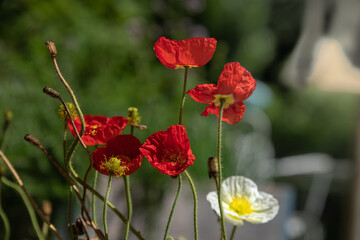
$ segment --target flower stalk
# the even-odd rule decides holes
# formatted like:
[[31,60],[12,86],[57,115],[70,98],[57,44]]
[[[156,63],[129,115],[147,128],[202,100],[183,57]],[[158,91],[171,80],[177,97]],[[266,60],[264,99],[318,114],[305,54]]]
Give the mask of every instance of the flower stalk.
[[35,202],[31,197],[27,191],[22,181],[17,172],[5,155],[4,155],[2,151],[0,149],[0,158],[2,158],[10,170],[13,175],[20,186],[26,197],[39,216],[40,216],[42,220],[48,224],[51,230],[59,240],[62,240],[61,236],[58,234],[57,230],[53,224],[47,219],[45,215]]
[[7,216],[2,206],[2,204],[1,200],[2,196],[1,192],[2,188],[1,181],[0,184],[0,212],[0,216],[3,221],[4,229],[4,240],[9,240],[10,238],[10,224]]
[[107,189],[104,202],[103,213],[103,219],[104,229],[105,239],[108,240],[108,236],[107,219],[107,207],[108,199],[110,191],[112,179],[112,174],[110,174],[109,177]]
[[132,214],[132,204],[130,188],[130,178],[129,176],[125,176],[123,177],[124,181],[126,194],[127,208],[128,206],[127,216],[126,227],[124,237],[123,239],[126,240],[128,239],[128,237],[130,226]]
[[230,240],[234,240],[233,239],[235,235],[236,229],[237,231],[237,227],[238,226],[234,225],[231,233]]
[[199,239],[198,238],[198,234],[197,219],[197,196],[195,186],[189,173],[185,170],[184,173],[186,176],[190,184],[192,191],[194,203],[194,214],[194,236],[195,240]]
[[218,177],[219,181],[217,190],[218,194],[218,200],[220,212],[221,227],[222,237],[225,240],[226,240],[226,232],[224,214],[221,198],[221,193],[222,173],[222,165],[221,154],[222,127],[222,121],[224,102],[226,100],[220,99],[220,104],[219,108],[220,108],[219,112],[218,127],[217,145],[217,149],[218,169]]
[[171,225],[172,218],[177,202],[181,192],[182,183],[181,174],[177,176],[178,180],[178,188],[176,196],[171,210],[170,213],[167,224],[164,235],[164,240],[167,240],[167,237],[170,225]]
[[189,66],[184,66],[185,71],[184,75],[184,79],[182,95],[179,109],[179,125],[182,125],[182,121],[183,111],[184,106],[186,97],[186,90],[188,75]]

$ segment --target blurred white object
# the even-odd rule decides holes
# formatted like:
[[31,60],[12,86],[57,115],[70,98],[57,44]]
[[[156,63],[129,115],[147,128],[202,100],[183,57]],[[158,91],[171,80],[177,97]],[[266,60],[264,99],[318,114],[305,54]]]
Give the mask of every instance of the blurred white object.
[[309,85],[315,87],[318,89],[328,91],[351,93],[357,94],[360,93],[360,69],[355,67],[350,61],[339,42],[337,40],[329,38],[324,38],[319,40],[315,49],[314,53],[313,64],[311,74],[308,79]]
[[285,65],[280,75],[281,81],[287,85],[292,87],[303,88],[311,85],[323,90],[339,92],[356,93],[360,93],[360,69],[355,65],[360,65],[360,1],[356,0],[344,0],[340,1],[324,0],[308,0],[306,4],[302,32],[297,44],[288,61]]

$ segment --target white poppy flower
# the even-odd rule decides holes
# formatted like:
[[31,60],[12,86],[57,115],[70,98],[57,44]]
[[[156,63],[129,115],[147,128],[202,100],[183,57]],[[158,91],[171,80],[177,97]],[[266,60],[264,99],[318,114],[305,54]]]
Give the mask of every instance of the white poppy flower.
[[[279,208],[278,201],[271,195],[263,192],[259,192],[256,184],[250,179],[240,176],[233,176],[224,180],[222,184],[222,197],[221,197],[225,219],[228,222],[237,226],[244,225],[243,220],[256,224],[265,223],[273,219],[277,215]],[[213,210],[220,216],[217,192],[208,192],[207,199],[210,203]]]

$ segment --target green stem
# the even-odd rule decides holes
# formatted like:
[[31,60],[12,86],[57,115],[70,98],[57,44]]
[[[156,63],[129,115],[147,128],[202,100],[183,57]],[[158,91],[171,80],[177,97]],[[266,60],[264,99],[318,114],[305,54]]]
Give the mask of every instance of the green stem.
[[224,217],[223,208],[221,198],[222,190],[221,192],[222,176],[222,169],[221,150],[222,128],[222,124],[223,108],[224,100],[222,99],[221,98],[220,103],[219,118],[218,123],[217,150],[217,154],[219,173],[219,182],[217,191],[218,193],[218,201],[220,212],[221,225],[221,229],[222,235],[224,240],[226,240],[226,233]]
[[107,219],[107,207],[108,199],[110,191],[112,178],[112,174],[109,175],[108,185],[104,202],[103,213],[103,217],[104,229],[105,239],[108,240],[108,236]]
[[[95,194],[97,198],[101,200],[103,202],[105,202],[105,198],[98,192],[90,186],[85,183],[75,172],[71,171],[72,178],[78,183],[81,185],[85,187],[94,194]],[[110,202],[108,200],[107,204],[110,209],[118,216],[123,223],[126,223],[126,219],[127,220],[123,214]],[[141,233],[135,229],[132,225],[130,225],[130,229],[139,240],[145,240]]]
[[[95,205],[96,198],[94,193],[92,193],[92,218],[95,224],[96,225],[97,225],[96,216],[96,203]],[[92,187],[94,189],[96,189],[97,184],[98,172],[99,171],[95,171],[94,176]]]
[[63,140],[63,148],[64,162],[66,159],[66,151],[67,145],[66,141],[67,137],[67,123],[65,120],[64,125]]
[[131,125],[130,135],[134,135],[134,126]]
[[179,197],[181,192],[182,181],[181,179],[181,175],[182,174],[178,175],[178,188],[177,192],[172,208],[169,216],[168,221],[165,232],[164,236],[164,240],[167,240],[167,236],[171,222],[174,211]]
[[130,180],[129,176],[124,176],[124,181],[126,194],[126,198],[128,209],[127,219],[125,232],[123,240],[127,240],[130,227],[131,220],[132,214],[132,204],[130,188]]
[[[80,118],[81,124],[81,129],[79,135],[82,136],[85,130],[85,124],[84,117],[79,104],[78,103],[75,95],[72,89],[63,76],[58,66],[56,56],[55,54],[54,56],[52,56],[53,63],[55,67],[57,73],[62,83],[65,87],[70,95],[70,96]],[[75,138],[66,156],[66,166],[70,160],[71,161],[74,152],[79,142],[79,138]],[[71,115],[68,116],[71,117]]]
[[71,186],[69,186],[69,191],[68,208],[68,214],[67,218],[68,222],[69,229],[68,227],[69,234],[71,239],[74,239],[74,233],[72,227],[72,202],[73,190]]
[[[5,240],[9,240],[10,238],[10,226],[9,221],[5,212],[2,207],[1,198],[1,194],[0,197],[0,215],[3,221],[4,225],[5,232],[4,239]],[[1,193],[1,189],[2,191],[1,185],[1,181],[0,184],[0,195]]]
[[189,67],[187,66],[185,66],[185,71],[184,78],[183,89],[182,96],[180,104],[179,113],[179,125],[182,125],[182,116],[185,100],[186,89],[187,81],[188,71]]
[[1,181],[7,186],[12,188],[18,192],[23,200],[24,203],[28,210],[30,217],[32,223],[35,231],[39,240],[45,240],[44,235],[43,237],[42,232],[38,223],[35,212],[31,204],[20,186],[7,179],[5,176],[1,177]]
[[232,230],[230,240],[233,240],[234,235],[235,237],[235,231],[236,233],[237,226],[234,225]]
[[194,232],[195,240],[199,239],[198,238],[198,234],[197,219],[197,198],[195,186],[189,173],[185,170],[184,173],[186,176],[190,184],[192,190],[194,203]]

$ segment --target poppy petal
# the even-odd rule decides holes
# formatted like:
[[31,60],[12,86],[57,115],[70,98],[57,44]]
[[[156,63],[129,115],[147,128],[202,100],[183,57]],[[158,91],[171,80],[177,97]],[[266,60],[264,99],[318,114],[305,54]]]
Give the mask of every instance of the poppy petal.
[[196,101],[202,103],[211,103],[214,99],[214,92],[217,90],[216,85],[212,84],[205,84],[201,85],[197,85],[194,89],[189,90],[187,93],[188,94]]

